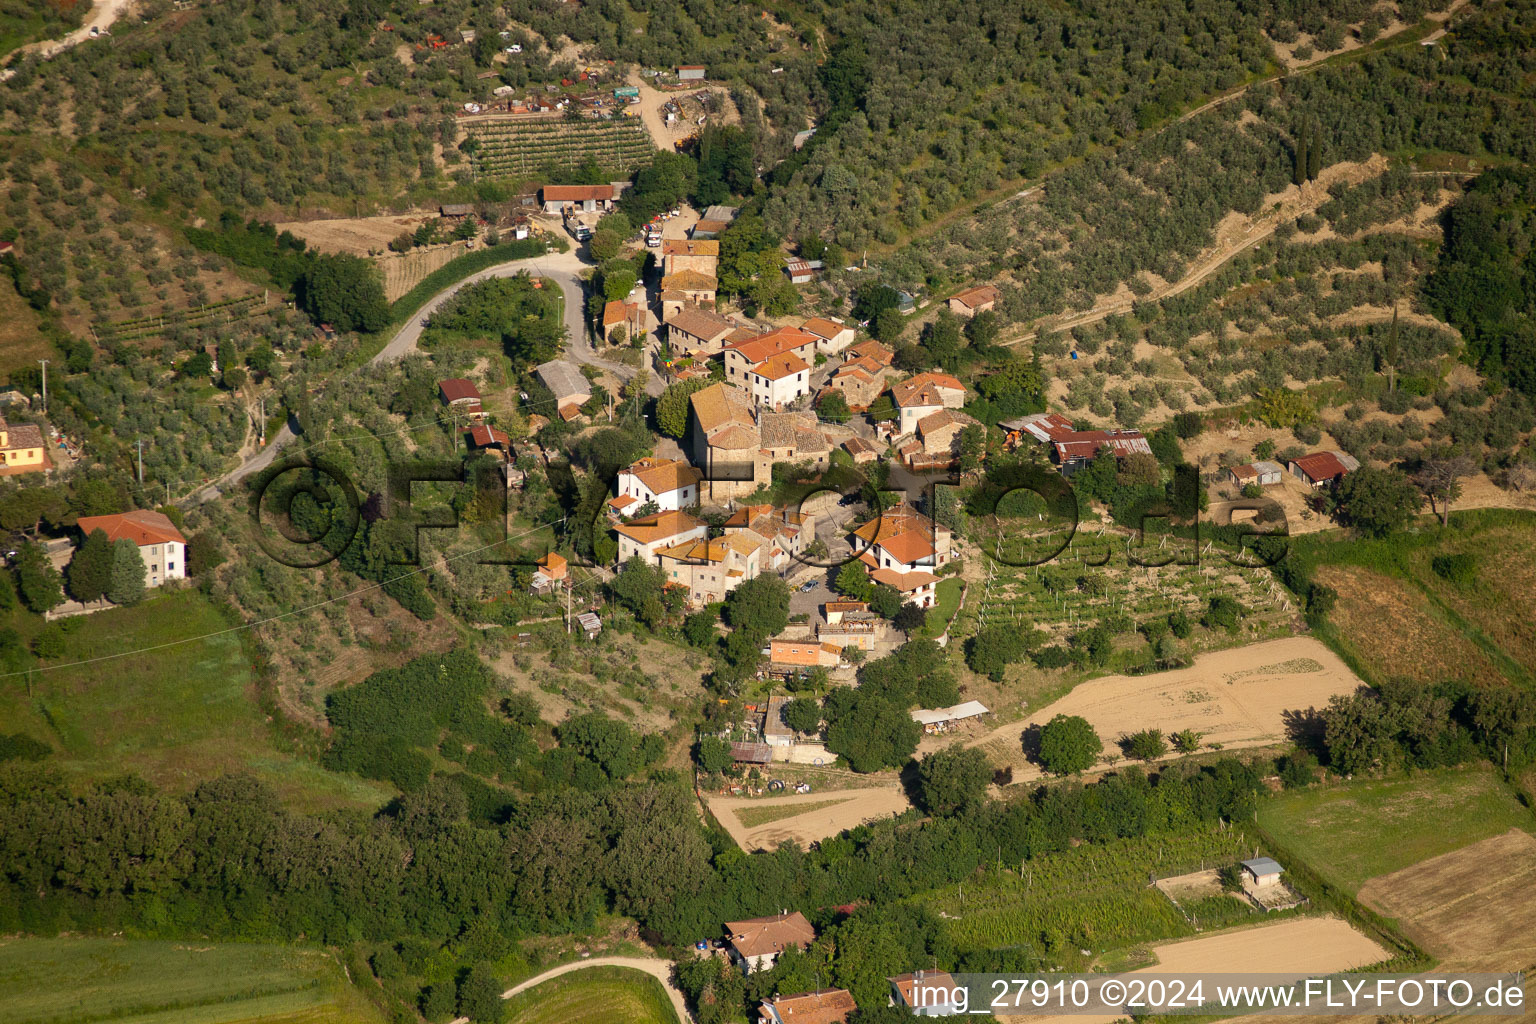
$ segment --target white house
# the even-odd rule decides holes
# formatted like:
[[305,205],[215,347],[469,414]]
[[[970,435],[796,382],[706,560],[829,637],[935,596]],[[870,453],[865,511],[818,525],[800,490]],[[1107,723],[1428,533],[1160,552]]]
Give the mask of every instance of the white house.
[[915,1016],[947,1016],[960,1014],[969,1003],[962,993],[958,993],[956,980],[947,972],[935,970],[919,971],[887,979],[892,989],[888,1004],[909,1010]]
[[[919,573],[930,575],[949,561],[951,554],[952,533],[949,529],[918,513],[903,504],[889,509],[878,519],[871,519],[852,532],[864,544],[859,557],[872,571],[892,570],[902,574]],[[860,543],[854,542],[855,549],[860,550]]]
[[725,923],[732,957],[745,974],[770,968],[780,953],[789,948],[806,949],[815,939],[815,929],[802,913],[795,911],[765,917]]
[[810,365],[804,360],[790,351],[774,356],[752,367],[746,374],[746,386],[758,406],[778,411],[809,392]]
[[146,586],[156,587],[169,580],[186,578],[186,540],[167,516],[157,511],[137,510],[128,513],[82,517],[77,522],[83,536],[87,536],[100,528],[111,542],[124,538],[132,540],[138,547],[145,566]]
[[801,326],[801,330],[816,337],[815,347],[817,352],[828,355],[838,354],[853,343],[856,333],[853,327],[827,318],[815,317],[808,320]]
[[935,372],[925,372],[891,386],[892,400],[898,411],[900,434],[914,433],[919,422],[928,416],[943,409],[958,409],[964,405],[965,386],[952,375]]
[[682,511],[669,511],[635,518],[626,523],[619,523],[614,528],[618,541],[618,563],[622,565],[635,555],[639,555],[644,562],[653,566],[659,564],[658,552],[675,546],[708,539],[708,523]]
[[645,457],[619,472],[617,482],[617,495],[609,501],[609,506],[622,515],[653,501],[660,511],[675,511],[698,504],[701,473],[687,462],[680,460]]

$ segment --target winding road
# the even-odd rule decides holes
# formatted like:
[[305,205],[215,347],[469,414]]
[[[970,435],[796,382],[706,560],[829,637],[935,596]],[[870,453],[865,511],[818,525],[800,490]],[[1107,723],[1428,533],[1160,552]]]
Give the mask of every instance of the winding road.
[[680,1024],[687,1024],[691,1019],[682,993],[672,981],[672,961],[655,958],[627,957],[598,957],[565,964],[551,969],[522,982],[503,993],[503,999],[509,999],[547,980],[582,969],[608,966],[632,969],[646,973],[660,981],[667,993]]
[[[563,314],[567,337],[565,357],[576,363],[598,367],[625,381],[634,376],[639,369],[599,357],[589,338],[584,316],[584,297],[581,274],[588,267],[574,249],[570,251],[520,259],[492,266],[443,289],[416,311],[367,365],[397,361],[416,350],[426,322],[434,311],[466,285],[494,278],[514,276],[524,272],[556,283],[563,296]],[[244,479],[265,469],[275,461],[280,451],[298,436],[291,417],[263,449],[251,455],[236,468],[195,493],[191,500],[198,504],[215,499],[226,490]],[[661,381],[653,377],[648,384],[652,394],[660,394]]]
[[[77,44],[92,38],[93,28],[99,34],[105,34],[112,24],[128,11],[134,0],[96,0],[80,27],[58,39],[39,41],[19,48],[13,59],[18,60],[31,53],[36,53],[43,59],[48,59]],[[4,81],[16,74],[12,67],[0,72],[0,81]]]

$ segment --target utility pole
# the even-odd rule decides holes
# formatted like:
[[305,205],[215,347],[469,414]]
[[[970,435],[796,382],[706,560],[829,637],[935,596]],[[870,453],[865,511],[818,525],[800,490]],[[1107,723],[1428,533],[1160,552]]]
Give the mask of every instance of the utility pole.
[[260,412],[261,416],[259,424],[259,432],[261,445],[265,446],[265,427],[266,423],[265,410],[265,400],[263,395],[259,400],[260,402]]
[[137,471],[138,482],[141,486],[144,481],[143,473],[142,454],[142,437],[136,440],[137,454]]
[[42,369],[42,393],[43,411],[46,415],[48,408],[47,369],[49,359],[39,359]]

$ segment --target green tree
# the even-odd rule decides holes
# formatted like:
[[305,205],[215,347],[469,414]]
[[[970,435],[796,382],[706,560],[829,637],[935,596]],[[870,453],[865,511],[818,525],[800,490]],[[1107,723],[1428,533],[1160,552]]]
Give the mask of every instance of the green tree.
[[622,247],[623,237],[616,232],[608,229],[601,228],[593,234],[588,243],[589,251],[593,259],[600,264],[605,263],[617,257]]
[[1136,732],[1124,738],[1121,744],[1127,756],[1149,763],[1165,755],[1167,751],[1167,743],[1161,730],[1157,729],[1144,729]]
[[805,697],[796,697],[785,704],[783,708],[784,720],[790,727],[803,734],[814,734],[819,731],[822,715],[821,706],[816,699]]
[[827,421],[840,424],[848,422],[852,414],[845,397],[841,391],[835,389],[827,392],[821,397],[817,404],[817,411],[820,418]]
[[1323,713],[1325,745],[1331,767],[1340,774],[1353,775],[1388,766],[1396,749],[1395,738],[1399,730],[1399,724],[1390,709],[1376,695],[1334,695]]
[[992,767],[981,749],[956,744],[926,755],[919,763],[918,782],[920,802],[929,813],[939,815],[954,815],[976,808],[985,801],[986,787],[992,776]]
[[121,538],[112,544],[112,555],[109,584],[105,596],[115,604],[124,605],[136,603],[144,597],[146,582],[146,567],[137,544],[126,538]]
[[1344,476],[1337,488],[1337,515],[1343,522],[1373,537],[1384,537],[1405,527],[1418,512],[1423,502],[1423,496],[1406,475],[1399,469],[1364,466]]
[[787,585],[779,576],[763,574],[750,579],[736,587],[726,599],[724,613],[727,623],[735,629],[755,635],[760,639],[776,635],[784,630],[788,623],[790,593]]
[[376,332],[388,326],[390,311],[377,270],[363,259],[347,254],[319,254],[312,257],[299,287],[299,304],[316,322],[329,323],[342,331]]
[[1307,179],[1308,158],[1307,151],[1308,133],[1305,127],[1298,127],[1294,133],[1292,183],[1300,187]]
[[840,568],[834,580],[834,589],[841,595],[851,600],[860,601],[868,601],[873,591],[873,585],[867,568],[863,562],[856,560],[847,563]]
[[1058,714],[1041,729],[1038,755],[1041,763],[1048,772],[1058,775],[1076,774],[1093,767],[1103,749],[1102,742],[1090,723],[1082,717]]
[[1309,181],[1315,181],[1319,175],[1321,167],[1322,137],[1320,123],[1315,120],[1312,123],[1306,151],[1306,176]]
[[715,736],[702,736],[695,745],[694,754],[695,760],[705,772],[718,773],[730,767],[733,762],[731,747],[727,741]]
[[661,433],[675,439],[682,439],[687,433],[690,404],[690,396],[714,383],[711,379],[695,377],[668,385],[656,402],[655,413],[658,427]]
[[835,687],[826,699],[825,712],[827,722],[826,745],[829,750],[845,758],[854,771],[864,773],[901,765],[913,754],[922,735],[922,727],[912,719],[906,708],[862,687]]
[[39,544],[28,542],[20,546],[15,562],[17,588],[23,602],[35,613],[42,614],[56,607],[64,601],[62,576],[53,565],[45,550]]
[[111,583],[114,555],[113,545],[104,531],[98,528],[94,530],[85,538],[67,566],[67,580],[70,594],[77,602],[86,603],[96,601],[105,596]]
[[1192,753],[1198,750],[1204,734],[1191,729],[1185,729],[1172,735],[1171,740],[1175,749],[1182,753]]
[[476,1024],[500,1024],[505,1014],[505,1004],[501,996],[502,989],[490,964],[482,962],[474,965],[459,984],[457,1004],[458,1013]]

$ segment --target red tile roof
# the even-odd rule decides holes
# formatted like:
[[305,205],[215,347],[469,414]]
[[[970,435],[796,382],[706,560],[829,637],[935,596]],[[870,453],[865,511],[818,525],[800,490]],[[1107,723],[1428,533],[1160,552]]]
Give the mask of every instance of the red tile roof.
[[996,288],[989,285],[982,285],[967,290],[952,297],[952,301],[957,301],[973,309],[989,303],[995,303],[998,297],[998,292]]
[[796,912],[727,923],[725,927],[730,936],[731,944],[742,957],[764,955],[775,955],[788,948],[804,948],[815,940],[815,930],[802,913]]
[[103,530],[112,542],[126,537],[139,546],[167,543],[186,543],[185,539],[168,517],[162,513],[148,510],[137,510],[126,513],[97,516],[81,517],[77,524],[82,534],[87,536],[98,529]]
[[546,185],[542,190],[544,201],[572,201],[611,200],[614,196],[613,185],[580,185],[570,186]]
[[784,1024],[842,1024],[857,1006],[851,993],[842,989],[830,989],[791,995],[780,995],[764,1002],[763,1017],[768,1018],[770,1006]]

